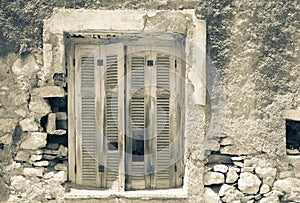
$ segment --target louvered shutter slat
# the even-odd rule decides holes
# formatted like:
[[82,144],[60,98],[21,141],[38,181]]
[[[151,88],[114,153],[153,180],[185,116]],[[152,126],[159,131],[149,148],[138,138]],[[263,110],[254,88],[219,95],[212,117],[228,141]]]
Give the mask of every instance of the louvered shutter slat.
[[131,60],[131,90],[132,94],[135,94],[137,90],[138,91],[144,88],[144,83],[145,77],[144,79],[145,72],[144,68],[145,64],[145,57],[132,57]]

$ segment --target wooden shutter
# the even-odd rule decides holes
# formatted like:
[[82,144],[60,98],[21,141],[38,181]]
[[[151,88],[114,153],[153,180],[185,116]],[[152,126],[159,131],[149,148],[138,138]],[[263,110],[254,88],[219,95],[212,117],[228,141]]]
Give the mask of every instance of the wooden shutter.
[[[179,106],[181,101],[182,88],[180,83],[181,77],[176,68],[181,68],[181,64],[177,64],[177,57],[167,52],[157,52],[156,49],[150,47],[139,48],[133,47],[129,47],[128,66],[127,96],[128,116],[126,120],[129,120],[128,126],[126,144],[126,172],[128,173],[127,182],[127,190],[144,189],[166,189],[182,186],[182,171],[180,163],[182,162],[182,134],[181,129],[177,126],[183,124]],[[135,158],[135,148],[138,142],[140,146],[143,145],[143,151],[144,157]]]
[[156,144],[157,144],[156,148],[157,152],[156,151],[157,171],[156,175],[157,183],[157,188],[170,188],[171,184],[170,185],[171,180],[170,169],[170,91],[169,93],[170,87],[170,55],[157,55],[156,60],[157,67],[156,76],[156,83],[157,87],[156,96],[156,116],[157,114],[156,121],[157,128],[156,137]]
[[101,172],[104,180],[103,185],[108,188],[113,188],[120,191],[124,185],[124,154],[123,149],[124,137],[123,139],[124,131],[124,67],[124,49],[123,45],[119,43],[119,44],[100,45],[100,58],[104,61],[103,74],[103,81],[102,85],[103,89],[103,108],[104,112],[103,117],[104,135],[103,144],[104,151],[101,155],[101,164],[102,162],[105,170]]
[[182,78],[181,73],[183,72],[180,58],[174,54],[169,54],[176,52],[171,50],[172,51],[159,51],[155,52],[156,70],[151,74],[156,76],[155,81],[156,86],[155,93],[155,101],[151,108],[156,110],[153,118],[154,128],[157,130],[154,133],[155,140],[150,143],[156,147],[152,147],[152,153],[155,152],[154,174],[152,180],[152,188],[163,189],[181,187],[183,183],[183,173],[182,169],[183,153],[182,149],[183,144],[182,133],[183,118],[181,114],[181,109],[183,105],[182,101],[184,93],[182,90]]
[[76,144],[76,183],[83,185],[94,186],[99,186],[97,153],[99,134],[99,124],[97,120],[97,94],[96,96],[97,88],[96,82],[97,75],[96,60],[99,50],[97,46],[80,45],[76,47],[76,53],[75,51],[76,60],[75,93],[75,100]]
[[126,188],[129,190],[141,189],[145,189],[145,160],[144,155],[145,149],[145,145],[144,141],[146,132],[145,127],[145,69],[146,57],[142,54],[129,55],[128,58],[127,78],[126,95],[126,99],[127,115],[126,120],[128,123],[127,127],[126,140],[126,171],[127,175],[126,184]]

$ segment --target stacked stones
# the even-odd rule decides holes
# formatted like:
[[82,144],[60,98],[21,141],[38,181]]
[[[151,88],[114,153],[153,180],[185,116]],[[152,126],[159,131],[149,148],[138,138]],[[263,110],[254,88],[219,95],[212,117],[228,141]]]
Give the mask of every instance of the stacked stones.
[[0,89],[7,92],[5,96],[8,99],[2,99],[1,115],[6,117],[1,119],[0,126],[1,131],[0,140],[0,175],[0,187],[2,191],[0,193],[0,201],[19,202],[45,201],[50,202],[63,201],[63,196],[65,192],[63,185],[67,179],[67,158],[68,154],[67,143],[67,132],[66,95],[65,90],[66,84],[65,79],[63,74],[54,74],[52,79],[45,82],[39,79],[39,71],[41,66],[41,62],[38,63],[39,59],[32,55],[22,58],[12,55],[7,58],[6,64],[11,64],[12,74],[7,76],[7,80],[4,81],[6,86]]
[[299,167],[294,167],[292,171],[287,169],[287,171],[283,172],[283,165],[288,166],[291,161],[282,162],[281,172],[280,173],[276,165],[272,165],[266,160],[255,158],[247,158],[247,156],[214,155],[213,155],[210,155],[206,168],[206,172],[204,175],[204,183],[205,187],[204,196],[205,202],[210,203],[226,202],[227,203],[251,203],[255,202],[266,203],[279,203],[283,201],[288,202],[300,202],[300,193],[299,195],[300,183],[299,174],[300,172]]
[[[57,129],[57,123],[67,123],[67,116],[66,112],[59,112],[60,108],[52,104],[48,99],[52,100],[56,98],[65,98],[65,92],[63,88],[58,86],[44,86],[46,87],[34,88],[32,91],[31,96],[31,100],[29,104],[29,108],[32,113],[33,117],[27,117],[21,120],[19,123],[21,129],[26,136],[21,140],[20,147],[15,157],[15,161],[3,170],[8,172],[15,171],[16,174],[23,174],[11,177],[11,185],[12,189],[16,190],[16,198],[21,195],[26,196],[26,200],[34,199],[45,198],[49,200],[54,199],[54,197],[61,196],[61,201],[65,189],[60,185],[67,180],[67,159],[68,151],[67,147],[62,144],[56,143],[51,140],[51,136],[63,136],[63,140],[67,140],[66,124],[62,125],[64,129]],[[46,119],[45,126],[40,125],[36,120],[43,120],[42,118]],[[37,191],[35,191],[32,185],[36,185]],[[16,171],[23,171],[20,173]],[[28,189],[32,190],[31,193]]]

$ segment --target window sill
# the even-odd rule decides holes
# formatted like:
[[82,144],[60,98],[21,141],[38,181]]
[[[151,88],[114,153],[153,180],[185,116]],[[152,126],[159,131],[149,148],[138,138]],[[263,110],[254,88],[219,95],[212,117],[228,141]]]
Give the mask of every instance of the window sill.
[[105,191],[91,190],[87,190],[71,189],[71,191],[70,192],[65,194],[64,198],[69,200],[74,199],[106,199],[115,198],[136,199],[140,199],[144,200],[155,199],[184,199],[188,198],[187,191],[181,188],[179,189],[155,190],[133,191],[120,192],[116,192],[109,190]]

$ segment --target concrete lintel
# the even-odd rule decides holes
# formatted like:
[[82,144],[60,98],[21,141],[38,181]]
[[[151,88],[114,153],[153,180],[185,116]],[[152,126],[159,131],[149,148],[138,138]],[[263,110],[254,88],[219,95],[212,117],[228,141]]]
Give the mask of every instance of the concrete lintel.
[[284,118],[287,119],[296,121],[300,121],[300,108],[292,110],[285,110],[283,114]]

